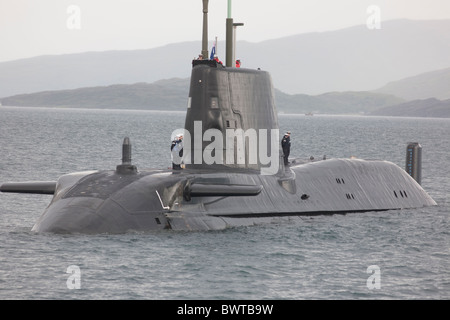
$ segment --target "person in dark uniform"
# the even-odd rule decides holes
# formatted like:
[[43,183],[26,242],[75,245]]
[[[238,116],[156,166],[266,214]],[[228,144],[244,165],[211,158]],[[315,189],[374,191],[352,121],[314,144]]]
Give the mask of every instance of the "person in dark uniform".
[[291,141],[290,140],[290,131],[287,131],[283,137],[281,143],[282,148],[284,156],[284,164],[287,165],[289,164],[288,159],[290,152]]
[[171,144],[172,165],[172,168],[176,170],[180,170],[181,168],[181,159],[183,155],[183,135],[177,135]]

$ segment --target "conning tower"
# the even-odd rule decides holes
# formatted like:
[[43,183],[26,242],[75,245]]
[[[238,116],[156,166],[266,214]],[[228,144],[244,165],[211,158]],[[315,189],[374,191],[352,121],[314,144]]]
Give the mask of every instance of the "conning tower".
[[[184,161],[187,167],[210,167],[216,165],[221,165],[234,168],[247,168],[259,170],[263,167],[268,165],[267,157],[276,158],[278,163],[280,154],[277,112],[274,101],[274,91],[270,74],[266,71],[232,67],[226,67],[214,60],[204,60],[193,60],[193,64],[185,125],[185,149]],[[205,28],[208,19],[204,19],[203,36],[207,35]],[[207,1],[202,1],[206,7],[203,12],[207,11]],[[203,44],[202,52],[206,51]]]

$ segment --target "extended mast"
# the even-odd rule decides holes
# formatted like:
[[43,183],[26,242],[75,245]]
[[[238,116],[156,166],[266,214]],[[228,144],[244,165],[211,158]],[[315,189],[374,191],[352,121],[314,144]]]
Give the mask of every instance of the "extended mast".
[[203,0],[203,24],[202,43],[202,50],[201,54],[203,55],[204,59],[208,59],[208,4],[209,0]]

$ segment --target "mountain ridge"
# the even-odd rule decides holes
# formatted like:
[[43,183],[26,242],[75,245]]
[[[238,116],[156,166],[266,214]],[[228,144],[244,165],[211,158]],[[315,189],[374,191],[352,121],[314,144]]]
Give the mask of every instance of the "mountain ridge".
[[[153,83],[118,84],[114,85],[54,91],[46,91],[29,94],[17,95],[0,99],[3,106],[52,107],[93,108],[158,110],[185,111],[189,92],[190,78],[171,78],[157,81]],[[367,113],[381,107],[403,102],[403,100],[391,95],[369,92],[332,92],[314,96],[306,95],[289,95],[275,88],[275,101],[279,112],[288,113],[329,113],[333,114],[352,113]]]
[[396,81],[391,82],[380,88],[373,91],[373,92],[378,93],[392,94],[406,100],[418,100],[430,98],[435,98],[443,100],[450,99],[450,67],[445,69],[435,70]]
[[411,117],[422,117],[445,118],[450,118],[450,99],[445,100],[441,100],[434,98],[429,98],[427,99],[423,99],[410,101],[396,105],[387,107],[381,108],[370,113],[370,115],[393,116],[402,117],[406,116]]
[[[8,106],[41,107],[91,108],[110,109],[130,109],[176,111],[185,111],[189,92],[189,78],[174,78],[155,81],[154,83],[119,84],[100,87],[92,87],[54,91],[46,91],[35,93],[18,95],[0,99],[1,105]],[[410,101],[388,94],[372,92],[331,92],[313,96],[304,94],[290,95],[275,88],[275,104],[279,113],[305,114],[349,114],[395,116],[426,117],[437,117],[450,118],[450,100],[441,100],[434,98]]]
[[[381,87],[387,83],[432,70],[450,67],[450,20],[393,20],[384,22],[381,30],[370,30],[364,25],[356,26],[335,31],[307,33],[254,43],[245,41],[238,41],[237,56],[242,62],[244,67],[266,69],[271,73],[275,87],[286,93],[316,95],[326,92],[341,91],[366,91]],[[190,76],[191,60],[200,52],[201,41],[189,41],[171,44],[151,49],[103,51],[60,55],[49,55],[0,63],[0,97],[43,91],[73,89],[84,87],[105,86],[118,83],[129,84],[141,82],[152,83],[160,79],[179,77],[184,78]],[[223,42],[219,42],[219,55],[224,61]]]

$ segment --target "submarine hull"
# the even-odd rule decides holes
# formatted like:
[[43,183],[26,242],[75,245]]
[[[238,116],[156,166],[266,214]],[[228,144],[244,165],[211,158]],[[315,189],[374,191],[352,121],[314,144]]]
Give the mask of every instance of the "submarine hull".
[[173,186],[177,184],[168,179],[164,179],[165,176],[171,174],[158,170],[149,171],[144,173],[128,174],[120,174],[112,171],[100,171],[84,175],[80,174],[74,178],[70,175],[61,177],[58,181],[53,199],[48,207],[33,227],[31,231],[42,232],[95,234],[102,233],[122,233],[132,231],[142,231],[164,229],[167,223],[161,203],[158,197],[158,190],[169,189],[161,187],[161,183],[169,183]]
[[[218,172],[214,170],[158,170],[146,171],[132,175],[120,175],[113,171],[100,171],[85,176],[78,180],[71,186],[58,185],[53,201],[33,228],[37,232],[72,233],[92,234],[97,233],[109,233],[142,232],[167,229],[182,230],[221,230],[229,227],[242,226],[274,221],[292,216],[335,214],[414,208],[436,205],[435,201],[424,191],[420,185],[403,170],[391,162],[350,159],[330,159],[299,164],[285,169],[283,175],[265,175],[237,170]],[[244,186],[260,187],[260,191],[250,195],[230,195],[227,190],[229,186],[236,188]],[[190,190],[197,190],[196,186],[219,190],[205,196],[189,194]]]

